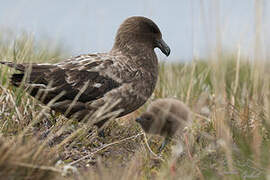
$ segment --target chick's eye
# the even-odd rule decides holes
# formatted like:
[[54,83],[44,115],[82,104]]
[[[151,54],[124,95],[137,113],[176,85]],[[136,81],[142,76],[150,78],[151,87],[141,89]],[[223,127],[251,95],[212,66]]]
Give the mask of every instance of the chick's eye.
[[151,121],[151,117],[147,117],[145,118],[147,121]]

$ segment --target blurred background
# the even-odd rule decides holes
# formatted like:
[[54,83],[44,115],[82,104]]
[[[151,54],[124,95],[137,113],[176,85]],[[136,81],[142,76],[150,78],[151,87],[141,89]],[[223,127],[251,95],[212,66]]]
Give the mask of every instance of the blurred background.
[[[270,2],[266,0],[174,0],[167,1],[163,0],[141,0],[133,1],[121,0],[115,1],[95,0],[45,0],[0,0],[0,32],[7,31],[11,32],[12,36],[20,36],[22,32],[31,33],[36,40],[45,39],[53,48],[53,45],[60,42],[71,56],[85,53],[104,52],[109,51],[112,46],[117,29],[124,19],[131,16],[138,15],[149,17],[157,23],[163,34],[164,39],[171,48],[171,56],[167,58],[171,61],[186,61],[190,60],[194,57],[205,58],[213,52],[221,51],[224,52],[232,52],[240,47],[243,56],[253,57],[255,51],[260,51],[261,58],[266,59],[268,56],[270,41],[269,30],[270,32]],[[157,50],[156,51],[161,59],[168,59]],[[258,48],[255,50],[255,43]]]

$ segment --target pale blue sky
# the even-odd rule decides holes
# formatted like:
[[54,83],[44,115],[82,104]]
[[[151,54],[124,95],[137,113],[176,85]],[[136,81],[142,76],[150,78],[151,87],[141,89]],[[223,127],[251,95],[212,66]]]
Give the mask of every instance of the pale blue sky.
[[[171,48],[171,55],[168,59],[175,60],[185,60],[190,59],[194,55],[202,57],[209,53],[215,45],[216,35],[216,23],[219,22],[221,35],[221,39],[224,49],[234,50],[239,43],[242,49],[245,54],[249,54],[253,51],[254,35],[254,0],[166,0],[117,0],[113,1],[97,0],[6,0],[0,0],[0,28],[9,28],[17,32],[24,30],[33,33],[35,37],[40,38],[50,37],[52,44],[60,40],[70,50],[70,54],[74,55],[91,52],[102,52],[109,51],[112,46],[115,34],[118,27],[125,18],[136,15],[142,15],[153,19],[159,26],[163,34],[163,38]],[[267,51],[269,43],[270,20],[269,17],[270,3],[265,0],[263,3],[263,31],[262,38],[264,43],[265,51]],[[157,50],[158,55],[162,59],[166,58]]]

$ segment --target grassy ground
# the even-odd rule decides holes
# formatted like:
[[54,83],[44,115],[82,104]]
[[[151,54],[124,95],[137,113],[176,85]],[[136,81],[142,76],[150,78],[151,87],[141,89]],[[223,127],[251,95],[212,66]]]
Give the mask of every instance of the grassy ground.
[[[166,179],[269,179],[270,111],[270,64],[259,59],[252,61],[246,58],[242,58],[240,50],[235,53],[227,54],[218,53],[204,60],[195,59],[191,62],[185,63],[161,63],[159,80],[152,97],[144,107],[125,117],[111,121],[105,131],[106,138],[98,137],[95,129],[86,123],[78,123],[67,119],[60,115],[53,112],[26,94],[23,89],[12,87],[7,81],[12,71],[2,65],[0,69],[0,179],[113,179]],[[140,127],[133,121],[152,100],[164,97],[176,97],[189,105],[193,112],[194,123],[188,131],[188,136],[186,140],[178,137],[167,147],[159,158],[150,153],[146,145]],[[31,36],[24,34],[13,45],[12,40],[0,38],[0,59],[22,62],[56,62],[67,56],[64,51],[59,48],[53,48],[41,42],[36,42]],[[147,136],[151,148],[155,153],[163,138]],[[48,137],[44,134],[50,130]]]

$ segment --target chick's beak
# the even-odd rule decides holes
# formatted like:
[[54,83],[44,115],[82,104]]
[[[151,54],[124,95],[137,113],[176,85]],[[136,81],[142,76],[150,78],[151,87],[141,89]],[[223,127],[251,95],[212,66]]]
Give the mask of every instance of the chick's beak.
[[139,122],[143,119],[139,117],[134,120],[139,123]]
[[170,54],[170,50],[171,51],[169,47],[161,37],[160,39],[156,40],[156,46],[167,56],[171,55]]

